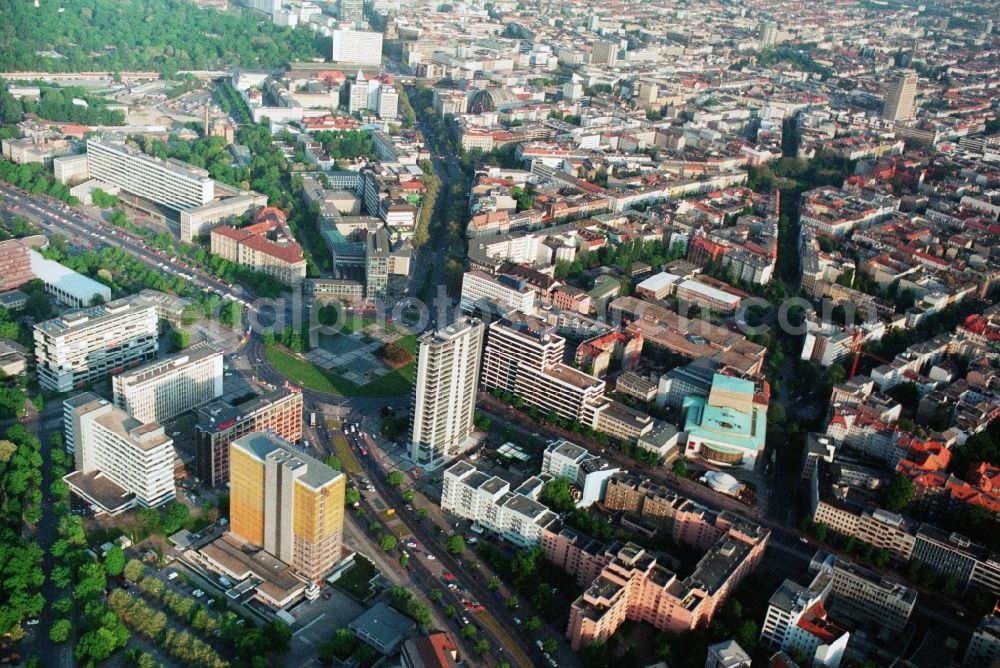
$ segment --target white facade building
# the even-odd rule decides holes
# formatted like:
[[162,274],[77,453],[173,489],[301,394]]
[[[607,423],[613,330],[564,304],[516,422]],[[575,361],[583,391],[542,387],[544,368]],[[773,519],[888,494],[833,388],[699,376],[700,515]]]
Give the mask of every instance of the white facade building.
[[517,311],[530,315],[534,315],[534,292],[521,280],[506,276],[495,276],[476,270],[465,272],[463,278],[460,305],[463,311],[473,313],[477,311],[477,303],[484,302],[497,305],[508,310],[506,312]]
[[421,466],[432,469],[457,456],[475,444],[473,437],[475,408],[480,366],[480,355],[484,334],[484,326],[478,319],[462,318],[440,331],[423,334],[418,341],[418,363],[414,387],[409,452],[411,460]]
[[443,484],[441,505],[442,509],[470,520],[496,533],[520,547],[528,547],[539,544],[543,528],[557,516],[537,500],[543,484],[539,478],[531,477],[515,490],[511,491],[509,482],[495,476],[489,476],[467,462],[459,461],[445,471]]
[[577,507],[588,507],[595,502],[602,500],[606,491],[608,480],[620,469],[611,466],[602,458],[592,454],[584,448],[565,439],[550,442],[543,453],[541,473],[568,479],[580,489],[580,497],[577,501]]
[[126,411],[131,416],[143,422],[161,422],[221,396],[223,392],[223,355],[207,345],[200,344],[188,350],[119,374],[113,377],[114,403]]
[[36,324],[34,328],[35,351],[39,382],[44,388],[60,392],[69,391],[84,384],[122,371],[126,368],[154,358],[158,348],[158,320],[156,306],[141,297],[132,296],[87,309],[69,312],[59,317]]
[[387,120],[393,120],[397,118],[398,114],[398,104],[399,98],[396,90],[393,85],[383,84],[378,89],[378,96],[377,113],[380,119]]
[[361,65],[377,66],[381,65],[383,34],[378,32],[339,29],[333,31],[332,46],[332,61],[336,63],[345,63]]
[[84,393],[64,403],[64,421],[67,427],[67,439],[72,445],[76,470],[64,478],[74,492],[104,511],[113,513],[135,504],[147,507],[158,506],[174,499],[174,444],[158,422],[144,423],[131,417],[121,409],[92,393]]
[[178,161],[171,160],[163,161],[109,142],[91,139],[87,143],[88,166],[90,177],[112,185],[161,205],[178,210],[202,206],[212,201],[215,196],[214,182],[204,170],[199,170]]
[[838,668],[842,660],[850,634],[827,620],[824,605],[831,589],[832,579],[828,573],[820,573],[808,588],[786,579],[771,598],[760,636],[762,642],[772,649],[788,652],[798,651],[807,657],[811,666],[818,668]]

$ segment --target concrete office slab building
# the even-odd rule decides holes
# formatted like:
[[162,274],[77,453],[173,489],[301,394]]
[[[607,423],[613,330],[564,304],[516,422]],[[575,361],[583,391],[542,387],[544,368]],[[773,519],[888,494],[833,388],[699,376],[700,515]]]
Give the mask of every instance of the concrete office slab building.
[[164,421],[207,402],[222,396],[224,367],[222,354],[206,344],[199,344],[189,349],[163,359],[121,373],[113,377],[114,402],[135,418],[144,421]]

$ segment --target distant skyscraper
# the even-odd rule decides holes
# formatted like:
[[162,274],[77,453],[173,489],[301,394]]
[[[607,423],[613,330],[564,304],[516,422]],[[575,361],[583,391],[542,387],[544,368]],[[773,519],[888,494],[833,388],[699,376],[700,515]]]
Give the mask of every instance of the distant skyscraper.
[[315,459],[296,450],[290,443],[268,433],[255,432],[230,443],[230,487],[231,533],[247,543],[260,547],[315,583],[321,581],[341,558],[346,479],[344,475]]
[[575,74],[574,74],[572,79],[564,84],[563,89],[563,96],[566,101],[572,103],[577,101],[583,97],[584,87]]
[[915,100],[917,85],[917,74],[911,70],[901,70],[886,89],[882,115],[884,119],[895,121],[908,120],[915,117]]
[[339,0],[338,11],[338,15],[341,21],[347,23],[355,23],[363,20],[363,0]]
[[378,32],[339,29],[334,31],[332,42],[332,60],[337,63],[376,66],[381,65],[382,44],[383,34]]
[[414,389],[411,428],[410,459],[422,466],[433,468],[456,456],[469,447],[472,433],[484,330],[482,323],[478,319],[461,318],[447,328],[420,336],[418,347],[418,365]]
[[777,25],[773,22],[766,22],[761,25],[759,43],[760,48],[768,48],[774,46],[777,41]]

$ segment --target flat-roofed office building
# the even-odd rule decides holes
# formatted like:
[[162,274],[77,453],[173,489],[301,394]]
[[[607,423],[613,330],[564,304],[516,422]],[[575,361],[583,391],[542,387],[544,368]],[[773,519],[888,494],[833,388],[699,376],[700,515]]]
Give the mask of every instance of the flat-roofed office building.
[[34,325],[34,336],[38,378],[42,387],[59,392],[66,392],[90,382],[115,374],[154,358],[158,348],[158,319],[155,305],[138,296],[131,296],[95,307],[69,312],[59,317]]
[[285,389],[278,389],[261,395],[254,399],[234,406],[222,401],[215,401],[204,406],[199,410],[195,436],[195,451],[196,475],[204,483],[210,486],[224,485],[229,479],[230,442],[256,431],[267,431],[295,444],[302,438],[302,413],[303,401],[301,393]]
[[343,29],[338,29],[333,31],[332,42],[332,62],[376,66],[381,65],[383,34],[378,32]]
[[223,355],[206,344],[198,344],[191,348],[173,355],[121,373],[113,377],[114,402],[136,419],[144,421],[164,421],[221,396],[223,392]]
[[214,182],[205,171],[175,160],[161,160],[107,141],[91,139],[87,142],[88,165],[90,177],[115,186],[156,203],[177,210],[201,206],[210,203],[215,197]]
[[172,441],[158,422],[145,423],[130,416],[122,409],[92,393],[84,393],[67,401],[64,407],[64,422],[67,428],[67,441],[71,442],[76,470],[64,478],[72,490],[88,502],[106,512],[114,513],[136,504],[146,507],[156,507],[175,498],[174,475],[175,454]]
[[300,451],[286,441],[269,433],[255,432],[230,443],[230,532],[248,544],[258,546],[313,582],[320,582],[338,562],[341,556],[346,476]]

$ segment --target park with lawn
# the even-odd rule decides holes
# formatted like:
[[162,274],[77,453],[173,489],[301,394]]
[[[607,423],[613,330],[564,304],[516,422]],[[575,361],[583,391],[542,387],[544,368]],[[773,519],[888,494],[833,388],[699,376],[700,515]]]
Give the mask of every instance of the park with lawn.
[[372,319],[346,320],[338,330],[320,331],[317,346],[301,355],[278,343],[268,346],[267,357],[276,370],[294,384],[317,391],[347,397],[380,397],[409,395],[414,380],[416,361],[416,336],[395,325],[379,323]]

